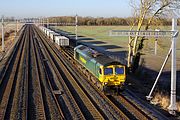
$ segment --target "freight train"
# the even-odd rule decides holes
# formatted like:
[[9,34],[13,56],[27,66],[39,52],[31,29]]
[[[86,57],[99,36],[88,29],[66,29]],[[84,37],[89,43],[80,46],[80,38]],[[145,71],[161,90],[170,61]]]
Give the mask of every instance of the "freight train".
[[[92,80],[103,92],[108,93],[112,91],[118,93],[122,90],[124,89],[124,85],[126,80],[126,69],[125,65],[124,65],[119,62],[114,60],[107,56],[96,51],[92,49],[87,46],[83,45],[79,45],[74,48],[74,59],[86,69],[90,74],[86,75],[88,76],[88,79]],[[48,29],[44,27],[39,28],[54,42],[59,46],[68,46],[69,44],[69,40],[67,37],[59,35],[53,31]],[[84,68],[80,67],[82,71],[84,70],[82,69]]]

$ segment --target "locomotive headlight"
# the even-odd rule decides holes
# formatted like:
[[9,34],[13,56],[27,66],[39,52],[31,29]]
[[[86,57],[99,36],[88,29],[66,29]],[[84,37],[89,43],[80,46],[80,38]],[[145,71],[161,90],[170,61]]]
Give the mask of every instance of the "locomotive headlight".
[[107,82],[103,83],[106,85],[107,85]]

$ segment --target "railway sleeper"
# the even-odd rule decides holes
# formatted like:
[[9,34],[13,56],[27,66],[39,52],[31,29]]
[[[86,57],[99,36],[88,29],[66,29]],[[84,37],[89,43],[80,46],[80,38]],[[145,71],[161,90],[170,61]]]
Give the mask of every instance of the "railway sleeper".
[[56,95],[57,93],[57,95],[61,95],[64,94],[63,90],[55,90],[52,92]]
[[43,59],[44,63],[45,62],[49,60],[46,58]]

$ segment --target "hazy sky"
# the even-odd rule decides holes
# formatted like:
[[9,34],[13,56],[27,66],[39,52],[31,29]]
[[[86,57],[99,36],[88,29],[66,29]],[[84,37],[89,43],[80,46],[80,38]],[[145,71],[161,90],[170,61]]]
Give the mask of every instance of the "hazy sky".
[[0,0],[0,15],[8,16],[12,16],[20,18],[25,17],[31,17],[50,16],[68,16],[75,15],[76,13],[80,16],[84,16],[103,17],[115,17],[113,16],[122,17],[127,17],[131,15],[131,9],[129,5],[129,0]]

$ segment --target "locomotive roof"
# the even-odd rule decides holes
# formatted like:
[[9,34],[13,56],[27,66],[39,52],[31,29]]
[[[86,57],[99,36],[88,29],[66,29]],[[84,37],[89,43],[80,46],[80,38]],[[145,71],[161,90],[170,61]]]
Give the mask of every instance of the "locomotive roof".
[[119,62],[114,60],[109,57],[104,55],[99,55],[101,56],[97,56],[95,59],[97,62],[104,66],[113,65],[118,65],[122,63]]
[[116,61],[109,57],[94,50],[88,47],[83,45],[80,45],[76,47],[78,48],[78,49],[82,51],[88,56],[93,58],[99,63],[104,66],[113,65],[117,65],[122,64],[120,62]]

